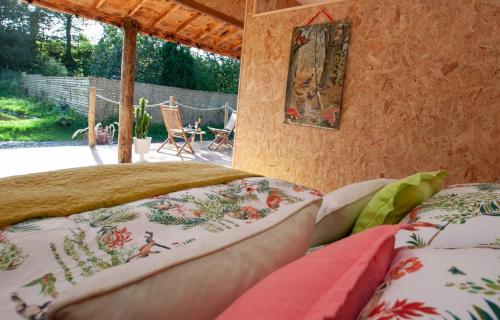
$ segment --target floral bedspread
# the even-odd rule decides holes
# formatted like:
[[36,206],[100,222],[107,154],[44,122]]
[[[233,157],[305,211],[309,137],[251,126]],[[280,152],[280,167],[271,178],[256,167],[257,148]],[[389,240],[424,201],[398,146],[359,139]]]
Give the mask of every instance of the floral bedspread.
[[500,184],[469,184],[452,186],[438,193],[413,210],[401,223],[409,224],[412,230],[398,232],[397,238],[398,253],[392,263],[385,280],[360,315],[360,319],[394,320],[405,319],[447,319],[451,320],[500,319]]
[[243,228],[251,224],[260,224],[264,230],[269,224],[265,218],[275,215],[287,216],[293,213],[300,203],[304,206],[321,197],[319,192],[279,180],[264,178],[248,178],[224,184],[186,190],[146,199],[110,208],[100,209],[63,218],[36,219],[9,226],[0,230],[0,318],[5,319],[43,319],[48,306],[53,299],[76,284],[102,270],[126,263],[139,263],[152,255],[168,254],[201,239],[205,236],[221,233],[236,228]]

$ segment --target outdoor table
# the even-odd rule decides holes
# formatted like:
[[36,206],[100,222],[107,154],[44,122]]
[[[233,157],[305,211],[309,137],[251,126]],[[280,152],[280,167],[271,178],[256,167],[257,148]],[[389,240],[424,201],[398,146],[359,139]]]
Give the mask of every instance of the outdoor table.
[[205,131],[197,131],[196,129],[190,128],[185,127],[184,129],[185,133],[191,135],[192,142],[195,142],[195,138],[197,134],[199,137],[199,142],[202,143],[203,143],[203,135],[207,134],[206,133]]

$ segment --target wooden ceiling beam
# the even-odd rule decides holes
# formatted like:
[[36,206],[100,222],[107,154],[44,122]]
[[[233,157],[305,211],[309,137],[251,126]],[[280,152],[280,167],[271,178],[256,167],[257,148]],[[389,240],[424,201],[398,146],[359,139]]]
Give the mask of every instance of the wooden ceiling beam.
[[167,34],[157,31],[157,29],[144,29],[139,31],[145,34],[159,38],[164,40],[181,44],[192,47],[219,54],[224,56],[228,56],[236,59],[240,58],[239,54],[225,50],[222,50],[213,46],[206,44],[200,43],[194,40],[189,40],[174,34]]
[[219,38],[215,44],[215,46],[218,46],[228,40],[232,37],[237,33],[240,31],[237,29],[233,29],[228,31],[223,35]]
[[232,43],[232,45],[228,47],[228,50],[233,51],[238,48],[242,46],[242,41],[235,41],[233,45]]
[[195,41],[200,41],[207,37],[209,35],[216,31],[217,31],[223,27],[226,26],[226,23],[222,22],[212,28],[207,29],[206,31],[198,35],[195,39]]
[[128,12],[127,17],[131,17],[140,10],[143,6],[148,0],[141,0]]
[[199,3],[193,0],[169,0],[171,1],[188,8],[198,12],[202,14],[205,14],[214,18],[222,21],[232,25],[237,28],[242,30],[244,25],[243,22],[235,18],[225,14],[212,8]]
[[180,8],[179,5],[175,4],[173,6],[168,9],[155,21],[151,24],[151,27],[154,28],[158,26],[160,24],[171,14]]
[[105,2],[107,0],[96,0],[95,4],[94,2],[94,7],[95,9],[99,9]]
[[188,19],[187,19],[178,26],[174,33],[177,34],[181,32],[187,28],[190,24],[194,22],[202,16],[200,13],[196,12],[193,16]]

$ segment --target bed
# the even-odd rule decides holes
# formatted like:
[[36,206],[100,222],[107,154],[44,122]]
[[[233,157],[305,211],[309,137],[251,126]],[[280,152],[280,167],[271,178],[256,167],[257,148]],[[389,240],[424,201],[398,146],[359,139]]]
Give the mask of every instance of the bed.
[[[0,315],[5,319],[206,319],[315,319],[319,318],[344,319],[406,319],[498,319],[500,315],[498,304],[500,293],[499,255],[500,223],[500,184],[469,184],[452,186],[442,190],[416,207],[403,218],[400,225],[377,227],[348,236],[360,212],[383,187],[395,181],[386,179],[350,185],[324,197],[318,191],[281,180],[256,176],[245,172],[200,164],[172,163],[110,166],[67,170],[0,180]],[[319,248],[304,256],[311,244],[320,244]],[[336,241],[331,245],[323,245],[324,241]]]
[[282,181],[209,165],[178,163],[164,164],[121,165],[74,169],[0,180],[1,229],[0,236],[0,314],[2,319],[164,319],[211,319],[226,308],[231,302],[264,276],[303,255],[309,245],[321,199],[318,191]]
[[[272,320],[354,319],[385,320],[438,319],[455,320],[464,319],[500,319],[500,184],[482,183],[474,184],[454,185],[440,191],[410,211],[399,224],[377,226],[352,235],[318,249],[272,273],[246,292],[219,316],[217,320],[247,319]],[[328,194],[325,198],[335,198]],[[349,189],[351,195],[355,188]]]

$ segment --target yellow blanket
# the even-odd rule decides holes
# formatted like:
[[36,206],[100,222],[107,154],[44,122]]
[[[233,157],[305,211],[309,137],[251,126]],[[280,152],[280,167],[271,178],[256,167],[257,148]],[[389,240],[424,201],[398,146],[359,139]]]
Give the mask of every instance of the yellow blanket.
[[12,177],[0,179],[0,227],[9,225],[33,218],[67,216],[73,214],[105,207],[110,207],[142,199],[185,189],[223,183],[238,179],[255,175],[240,171],[213,165],[196,163],[172,162],[164,163],[126,164],[86,167]]

